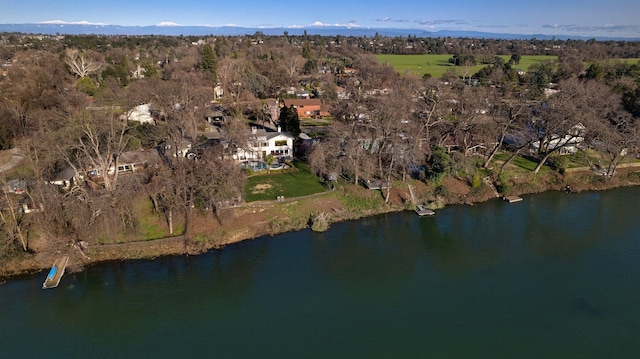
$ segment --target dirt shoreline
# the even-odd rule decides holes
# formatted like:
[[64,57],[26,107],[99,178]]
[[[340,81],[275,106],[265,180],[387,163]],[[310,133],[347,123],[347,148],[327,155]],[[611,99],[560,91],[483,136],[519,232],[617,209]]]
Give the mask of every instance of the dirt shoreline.
[[[260,237],[301,230],[310,227],[309,219],[320,213],[324,213],[323,219],[329,224],[387,213],[407,210],[405,203],[411,199],[407,188],[394,188],[388,205],[362,210],[348,210],[339,198],[339,194],[326,194],[304,198],[289,199],[284,203],[276,201],[271,202],[251,203],[242,206],[221,210],[219,222],[208,216],[196,216],[194,230],[189,239],[184,236],[180,236],[144,241],[89,246],[82,248],[78,245],[66,243],[16,257],[0,263],[0,284],[17,277],[35,274],[49,269],[56,258],[65,255],[70,255],[68,272],[80,272],[87,266],[105,262],[144,259],[153,259],[158,257],[176,255],[197,255],[213,250],[218,250],[228,245]],[[598,179],[591,174],[573,174],[569,176],[553,175],[548,180],[533,184],[524,177],[520,181],[516,178],[505,195],[521,195],[551,191],[560,191],[569,189],[574,192],[597,191],[640,184],[640,178],[637,173],[622,176],[607,181]],[[486,184],[479,190],[473,190],[461,180],[449,179],[442,184],[447,188],[446,197],[440,198],[440,205],[468,204],[472,205],[496,198],[494,192]],[[359,189],[362,196],[379,196],[381,192]],[[416,191],[429,191],[428,185]]]

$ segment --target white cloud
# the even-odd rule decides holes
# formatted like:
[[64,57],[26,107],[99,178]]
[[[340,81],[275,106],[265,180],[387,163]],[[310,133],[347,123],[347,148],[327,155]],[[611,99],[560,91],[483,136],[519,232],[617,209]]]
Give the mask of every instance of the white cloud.
[[166,27],[175,26],[181,26],[183,25],[174,22],[166,21],[165,22],[161,22],[155,25],[158,26],[168,26]]
[[68,21],[58,20],[52,20],[48,21],[44,21],[40,23],[42,24],[46,24],[67,25],[105,25],[107,24],[101,23],[94,23],[87,21],[67,22]]
[[415,20],[415,23],[425,26],[451,25],[468,25],[468,22],[464,20],[459,20],[451,19],[453,20],[445,19],[439,19],[435,20]]
[[374,21],[381,22],[390,22],[405,23],[410,21],[407,19],[393,19],[389,17],[385,17],[383,18],[379,18]]
[[[340,24],[336,23],[332,24],[326,24],[320,21],[315,21],[310,25],[308,26],[315,27],[346,27],[350,28],[355,27],[361,27],[353,22],[355,21],[351,21],[345,24]],[[303,27],[305,26],[300,26]]]

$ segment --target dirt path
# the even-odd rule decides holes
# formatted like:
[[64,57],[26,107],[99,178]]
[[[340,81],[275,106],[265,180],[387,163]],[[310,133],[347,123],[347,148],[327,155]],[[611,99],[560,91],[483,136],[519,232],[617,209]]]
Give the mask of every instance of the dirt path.
[[[24,158],[24,157],[18,148],[13,148],[6,151],[2,151],[2,156],[0,156],[0,163],[2,163],[0,166],[0,174],[11,170],[17,166]],[[8,162],[4,163],[5,158],[9,158]]]

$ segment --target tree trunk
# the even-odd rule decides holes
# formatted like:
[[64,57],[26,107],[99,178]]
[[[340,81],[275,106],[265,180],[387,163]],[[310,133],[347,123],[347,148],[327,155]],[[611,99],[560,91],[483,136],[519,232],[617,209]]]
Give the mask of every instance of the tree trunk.
[[172,209],[169,209],[167,212],[166,216],[169,229],[169,234],[171,237],[174,233],[173,222],[173,213]]
[[9,227],[9,230],[19,241],[23,250],[26,251],[28,250],[27,239],[26,241],[25,237],[22,232],[21,225],[21,219],[17,217],[16,210],[16,203],[11,200],[9,195],[5,192],[5,197],[8,211],[11,215],[11,219],[7,220],[0,211],[0,220],[5,223],[5,225]]
[[616,155],[610,162],[607,168],[607,178],[612,178],[615,176],[617,169],[618,165],[621,163],[624,158],[624,156],[618,155]]
[[520,150],[518,149],[517,151],[513,152],[511,156],[505,161],[503,163],[500,168],[500,170],[497,175],[498,178],[502,173],[507,164],[514,158],[519,154]]
[[386,178],[386,183],[387,189],[385,199],[385,203],[387,203],[388,204],[390,196],[391,186],[390,180],[391,178],[391,172],[393,168],[394,162],[394,158],[392,158],[389,165],[388,172]]
[[389,182],[390,180],[391,179],[387,178],[387,185],[386,183],[387,189],[386,187],[385,203],[387,203],[388,204],[390,196],[391,186]]
[[354,185],[357,185],[359,180],[359,169],[357,165],[356,161],[354,161]]
[[545,154],[535,168],[533,172],[537,174],[542,167],[548,159],[552,153],[551,151],[550,151]]
[[149,196],[151,200],[153,205],[154,211],[159,212],[159,208],[157,200],[158,199],[154,196],[156,195],[152,195],[150,196]]
[[498,142],[494,147],[483,163],[483,168],[487,169],[490,163],[495,155],[499,150],[501,147],[502,143],[504,140],[505,134],[503,134]]

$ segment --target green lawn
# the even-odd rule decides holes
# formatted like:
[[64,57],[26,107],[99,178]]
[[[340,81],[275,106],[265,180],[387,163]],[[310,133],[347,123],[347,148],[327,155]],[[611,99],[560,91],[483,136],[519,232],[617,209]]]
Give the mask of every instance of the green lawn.
[[308,118],[300,118],[300,125],[303,126],[326,126],[330,125],[333,121],[333,117],[324,117],[322,118],[318,118],[314,119]]
[[269,174],[262,174],[249,177],[245,188],[245,194],[246,202],[265,200],[274,200],[279,196],[283,196],[286,198],[303,196],[326,191],[325,190],[319,178],[310,172],[308,165],[300,162],[295,162],[295,168],[283,171],[273,171]]
[[[521,156],[515,156],[510,162],[510,164],[514,165],[528,171],[533,171],[538,164],[538,162],[532,161],[528,159]],[[494,155],[494,160],[504,161],[508,160],[511,155],[505,152]],[[541,169],[541,171],[550,170],[549,166],[544,165]]]
[[[598,61],[594,63],[607,64],[611,65],[619,62],[624,63],[632,65],[635,64],[640,63],[640,58],[617,58],[613,59],[609,59]],[[585,68],[590,66],[593,62],[585,62]]]
[[[469,76],[474,74],[487,65],[482,64],[467,68],[463,66],[454,66],[447,61],[454,55],[448,54],[396,55],[381,54],[383,55],[377,55],[377,60],[384,64],[388,64],[394,67],[398,72],[403,73],[407,71],[417,74],[419,76],[429,73],[436,78],[441,78],[448,71],[454,71],[455,75],[462,76],[466,70]],[[520,63],[513,67],[528,70],[534,64],[546,61],[557,60],[557,56],[537,55],[526,55],[521,57]],[[499,56],[507,62],[510,58],[510,55]]]

